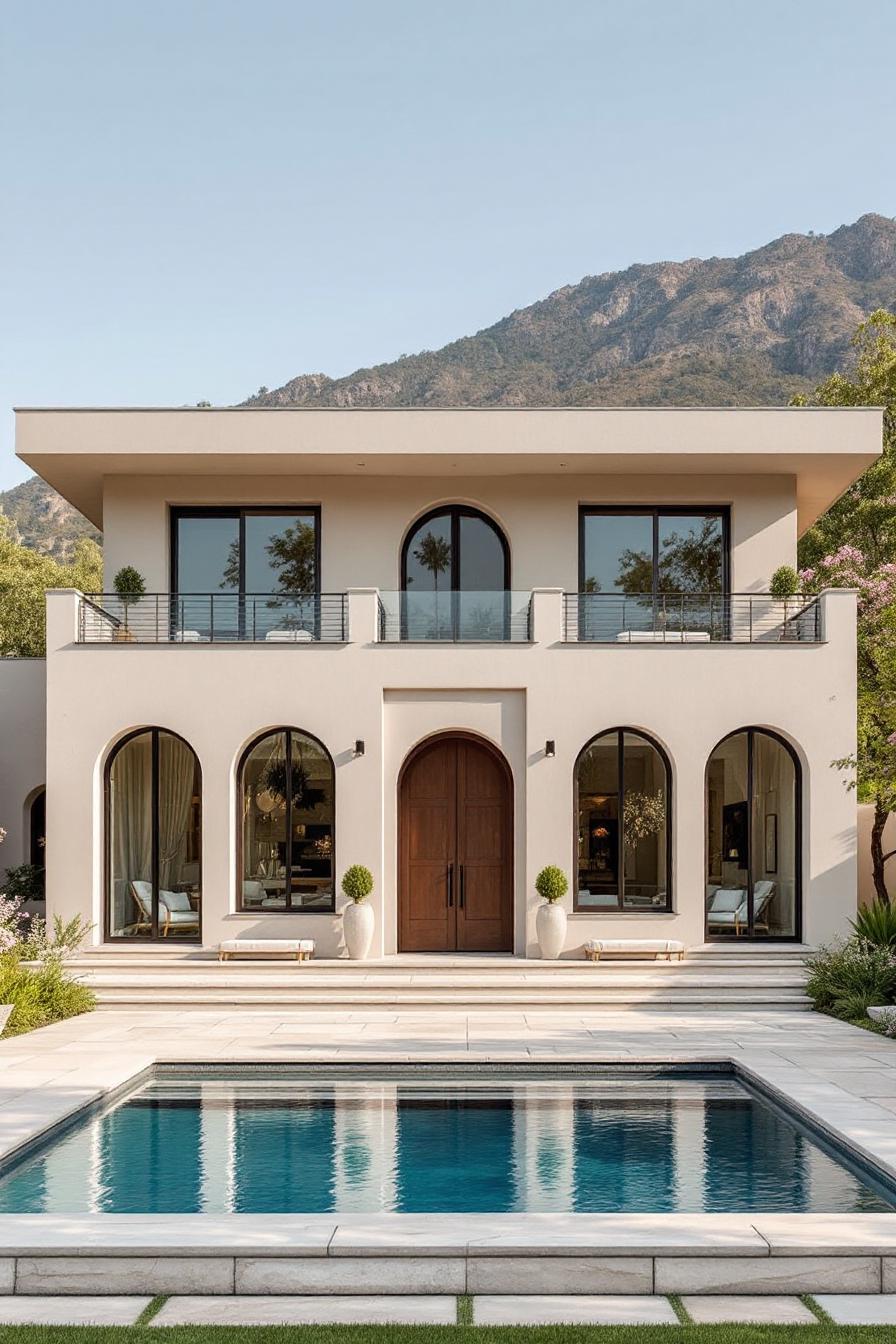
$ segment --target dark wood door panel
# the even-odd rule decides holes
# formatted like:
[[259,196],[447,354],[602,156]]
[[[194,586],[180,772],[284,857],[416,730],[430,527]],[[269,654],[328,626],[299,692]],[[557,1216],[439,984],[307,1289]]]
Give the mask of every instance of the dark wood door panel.
[[512,790],[507,770],[489,749],[469,738],[439,739],[415,755],[402,776],[399,801],[400,860],[399,889],[399,950],[404,951],[512,951]]

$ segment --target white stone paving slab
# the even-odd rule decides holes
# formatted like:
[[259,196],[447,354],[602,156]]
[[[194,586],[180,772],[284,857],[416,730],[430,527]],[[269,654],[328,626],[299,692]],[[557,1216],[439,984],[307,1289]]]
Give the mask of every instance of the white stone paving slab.
[[634,1325],[677,1324],[676,1314],[666,1298],[657,1296],[587,1295],[478,1295],[473,1300],[473,1320],[475,1325],[525,1325],[558,1324]]
[[18,1295],[14,1296],[0,1296],[0,1325],[34,1325],[51,1326],[84,1325],[124,1326],[133,1325],[152,1299],[148,1297],[118,1296],[94,1297],[55,1297]]
[[783,1296],[777,1295],[757,1296],[736,1295],[732,1296],[697,1297],[687,1296],[682,1298],[682,1305],[696,1324],[750,1323],[765,1324],[817,1324],[817,1318],[797,1296]]
[[830,1315],[835,1323],[845,1325],[896,1325],[896,1294],[861,1295],[857,1294],[816,1294],[815,1299],[819,1306]]
[[172,1297],[152,1320],[151,1326],[203,1325],[212,1326],[260,1326],[318,1324],[403,1324],[454,1325],[456,1321],[456,1297],[434,1294],[426,1296],[332,1296],[324,1297],[290,1296]]

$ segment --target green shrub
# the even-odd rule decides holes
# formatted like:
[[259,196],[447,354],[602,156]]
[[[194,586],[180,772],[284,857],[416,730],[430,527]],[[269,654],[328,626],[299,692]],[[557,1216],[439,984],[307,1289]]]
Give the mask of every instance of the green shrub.
[[855,1020],[864,1016],[868,1006],[892,1004],[896,990],[896,950],[873,943],[856,935],[844,942],[820,948],[806,963],[809,973],[806,990],[816,1008],[833,1016],[847,1020]]
[[343,894],[355,903],[361,902],[372,892],[374,885],[373,877],[369,869],[362,865],[351,865],[344,874],[341,883]]
[[6,876],[0,889],[7,897],[21,901],[38,901],[45,898],[45,871],[42,866],[26,863],[6,869]]
[[882,902],[876,902],[868,906],[859,908],[856,920],[850,923],[858,936],[875,945],[896,948],[896,907]]
[[5,1036],[16,1035],[92,1010],[96,1000],[91,990],[79,982],[68,977],[61,962],[53,959],[35,968],[24,966],[17,950],[0,955],[0,1004],[13,1004],[13,1011],[4,1033]]
[[801,585],[799,574],[792,566],[782,565],[774,573],[771,579],[769,591],[772,596],[779,599],[789,598],[799,593]]
[[561,900],[566,894],[568,890],[568,881],[563,871],[558,866],[548,865],[540,871],[535,881],[535,888],[538,894],[549,903],[555,903]]

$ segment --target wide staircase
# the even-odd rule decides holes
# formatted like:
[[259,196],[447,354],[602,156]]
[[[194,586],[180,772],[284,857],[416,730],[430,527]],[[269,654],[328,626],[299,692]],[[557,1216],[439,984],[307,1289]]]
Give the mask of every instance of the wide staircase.
[[804,959],[810,948],[794,944],[776,947],[743,944],[738,947],[711,945],[692,948],[682,963],[614,959],[592,964],[579,959],[554,962],[497,956],[404,955],[361,962],[322,960],[300,963],[283,960],[254,961],[248,958],[219,964],[213,951],[160,946],[141,949],[99,948],[81,955],[73,965],[79,976],[95,990],[100,1008],[173,1010],[191,1005],[248,1011],[314,1011],[337,1009],[367,1011],[546,1011],[633,1007],[662,1010],[807,1010]]

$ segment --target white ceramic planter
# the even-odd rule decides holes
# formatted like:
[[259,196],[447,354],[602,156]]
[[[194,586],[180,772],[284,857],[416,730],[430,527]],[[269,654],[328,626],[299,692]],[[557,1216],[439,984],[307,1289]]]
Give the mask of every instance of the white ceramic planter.
[[374,912],[367,900],[359,902],[351,902],[343,910],[343,927],[345,943],[350,958],[354,960],[362,960],[367,958],[374,933]]
[[0,1005],[0,1034],[4,1030],[6,1026],[13,1009],[13,1005],[9,1004],[10,1005]]
[[567,917],[565,907],[559,902],[551,903],[545,902],[538,908],[536,916],[536,931],[542,959],[558,959],[565,943],[567,924]]

